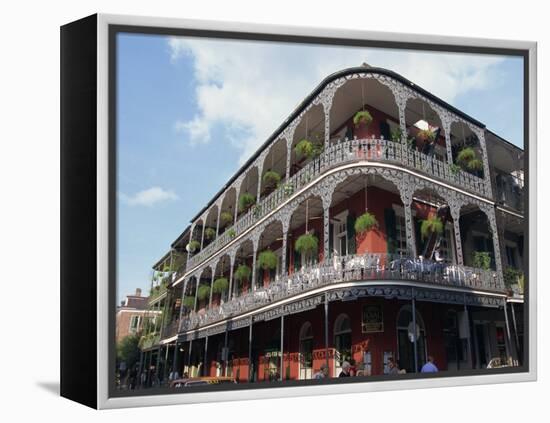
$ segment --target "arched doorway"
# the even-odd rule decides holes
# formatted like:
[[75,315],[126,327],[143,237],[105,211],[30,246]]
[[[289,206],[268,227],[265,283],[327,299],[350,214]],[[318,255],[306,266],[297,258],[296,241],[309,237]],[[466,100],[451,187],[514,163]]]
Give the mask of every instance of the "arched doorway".
[[302,325],[299,335],[299,351],[300,355],[299,366],[299,379],[311,379],[312,375],[313,361],[313,334],[312,327],[310,322],[307,322]]
[[343,362],[346,361],[350,362],[351,356],[351,349],[352,345],[351,332],[351,324],[349,316],[345,314],[340,314],[337,318],[334,325],[334,337],[335,359],[335,376],[338,376],[341,371]]
[[412,306],[406,305],[399,310],[397,321],[398,360],[400,369],[405,369],[407,373],[419,371],[422,366],[426,361],[427,357],[426,344],[426,336],[424,323],[420,314],[416,310],[416,336],[418,368],[415,369],[414,352],[414,333]]

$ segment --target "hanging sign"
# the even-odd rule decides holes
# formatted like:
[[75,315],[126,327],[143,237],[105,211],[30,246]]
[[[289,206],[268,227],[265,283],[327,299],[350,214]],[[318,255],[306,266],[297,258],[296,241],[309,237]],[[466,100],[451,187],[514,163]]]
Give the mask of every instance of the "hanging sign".
[[371,333],[382,332],[384,331],[383,318],[383,311],[381,305],[366,305],[363,307],[362,318],[362,333]]

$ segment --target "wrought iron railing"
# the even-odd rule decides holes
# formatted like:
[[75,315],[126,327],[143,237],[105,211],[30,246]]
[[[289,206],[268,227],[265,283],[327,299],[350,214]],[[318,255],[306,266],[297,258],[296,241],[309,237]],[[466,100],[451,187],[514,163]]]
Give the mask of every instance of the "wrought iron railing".
[[148,349],[159,343],[160,339],[160,333],[150,333],[150,334],[142,336],[139,343],[139,347],[143,350]]
[[441,286],[465,287],[475,289],[482,289],[503,292],[504,286],[496,271],[471,268],[470,267],[382,253],[370,253],[362,255],[352,255],[341,257],[334,257],[326,262],[305,267],[293,274],[279,276],[266,288],[257,289],[234,298],[216,307],[198,312],[192,312],[180,322],[180,332],[210,324],[228,317],[235,316],[276,301],[319,287],[343,282],[376,280],[409,281],[421,282]]
[[509,174],[498,173],[495,178],[496,188],[496,200],[503,203],[503,205],[510,207],[519,211],[524,211],[524,183],[522,178]]
[[207,259],[230,242],[235,237],[240,235],[251,227],[259,220],[275,209],[294,193],[302,189],[316,177],[337,166],[360,161],[382,162],[396,164],[409,169],[413,169],[427,174],[433,177],[480,195],[484,196],[488,193],[485,180],[455,167],[452,167],[447,163],[407,147],[403,144],[383,139],[371,139],[350,140],[337,143],[327,148],[316,158],[312,160],[295,174],[282,182],[278,188],[262,199],[247,212],[240,217],[234,225],[228,228],[212,242],[189,259],[188,270]]

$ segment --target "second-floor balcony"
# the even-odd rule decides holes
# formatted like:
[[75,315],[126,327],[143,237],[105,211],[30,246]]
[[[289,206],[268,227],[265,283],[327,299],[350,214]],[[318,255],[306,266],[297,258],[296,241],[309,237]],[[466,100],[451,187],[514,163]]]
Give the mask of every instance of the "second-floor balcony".
[[332,169],[345,165],[355,163],[375,166],[380,164],[395,166],[405,171],[411,171],[484,197],[488,196],[489,192],[485,180],[437,158],[410,148],[405,144],[381,138],[373,138],[346,140],[333,144],[303,166],[299,171],[289,178],[282,181],[275,190],[263,198],[255,205],[238,219],[234,225],[227,228],[224,233],[219,236],[189,259],[187,270],[191,270],[245,232],[257,222],[280,206],[292,196],[306,187],[316,179]]
[[346,282],[370,282],[381,281],[417,283],[432,285],[436,287],[450,287],[473,290],[481,290],[501,293],[505,292],[502,281],[497,272],[465,266],[412,258],[399,255],[379,254],[369,254],[334,257],[325,262],[305,266],[299,271],[289,275],[279,275],[267,286],[241,294],[218,306],[196,312],[192,312],[182,319],[179,330],[183,332],[202,327],[230,317],[236,316],[287,298],[319,288]]

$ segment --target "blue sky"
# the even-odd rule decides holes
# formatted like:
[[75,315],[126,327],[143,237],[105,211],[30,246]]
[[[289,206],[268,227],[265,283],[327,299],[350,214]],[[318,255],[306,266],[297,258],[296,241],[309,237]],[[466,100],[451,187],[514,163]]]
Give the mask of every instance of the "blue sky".
[[242,41],[229,41],[128,34],[118,34],[117,111],[118,187],[118,300],[140,287],[147,291],[150,285],[151,267],[169,248],[191,219],[280,124],[306,95],[327,75],[342,68],[359,65],[364,62],[394,70],[482,122],[490,129],[511,142],[522,147],[522,94],[523,68],[521,59],[490,56],[367,49]]

